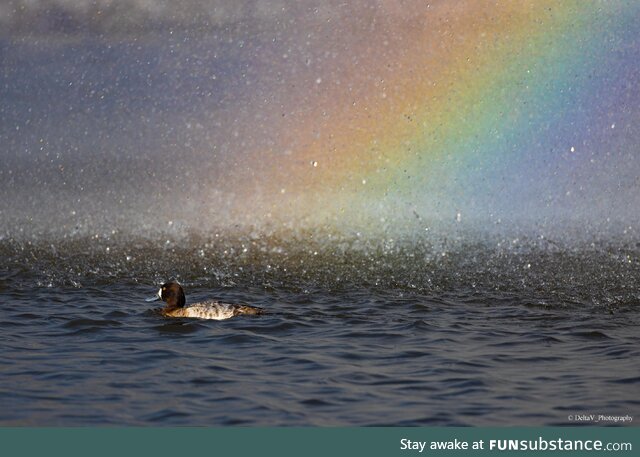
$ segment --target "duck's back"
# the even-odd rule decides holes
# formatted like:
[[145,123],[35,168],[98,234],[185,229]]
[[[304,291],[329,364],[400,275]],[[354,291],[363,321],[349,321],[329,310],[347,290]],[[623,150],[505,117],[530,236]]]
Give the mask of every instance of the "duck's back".
[[261,308],[244,305],[230,304],[221,303],[216,301],[211,300],[194,304],[183,308],[179,308],[166,311],[165,315],[169,317],[176,317],[195,318],[217,320],[224,320],[241,314],[250,315],[256,315],[264,313]]

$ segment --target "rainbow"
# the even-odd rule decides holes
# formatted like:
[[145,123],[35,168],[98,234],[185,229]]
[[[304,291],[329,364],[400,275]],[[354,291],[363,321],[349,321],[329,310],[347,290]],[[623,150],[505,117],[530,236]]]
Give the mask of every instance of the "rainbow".
[[[283,222],[295,217],[316,224],[333,224],[351,220],[354,224],[379,222],[381,213],[416,215],[421,218],[448,218],[468,214],[506,215],[515,213],[542,214],[546,208],[577,210],[580,203],[592,204],[590,190],[575,184],[601,174],[608,154],[636,149],[639,139],[630,126],[640,118],[637,74],[639,2],[563,1],[533,1],[405,3],[382,2],[374,12],[348,10],[309,38],[315,56],[331,56],[309,71],[295,73],[284,90],[273,87],[283,111],[282,119],[273,124],[278,140],[267,148],[255,148],[255,162],[268,163],[252,176],[259,184],[245,188],[246,200],[259,202],[256,211]],[[286,70],[288,63],[272,60],[264,66]]]

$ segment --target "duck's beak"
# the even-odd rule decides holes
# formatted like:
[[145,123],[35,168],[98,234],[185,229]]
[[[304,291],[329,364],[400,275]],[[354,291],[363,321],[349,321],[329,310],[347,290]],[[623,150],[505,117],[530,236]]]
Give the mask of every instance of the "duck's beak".
[[145,299],[146,302],[151,302],[156,301],[160,299],[161,299],[162,288],[161,290],[160,288],[158,292],[155,296]]

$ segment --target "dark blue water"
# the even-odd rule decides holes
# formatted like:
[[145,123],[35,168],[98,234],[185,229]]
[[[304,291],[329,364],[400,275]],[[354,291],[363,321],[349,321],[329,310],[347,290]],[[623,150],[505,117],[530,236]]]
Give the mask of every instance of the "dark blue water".
[[[15,240],[7,237],[0,242],[0,424],[10,425],[578,425],[567,417],[577,414],[632,415],[637,423],[640,406],[640,247],[628,242],[562,246],[552,243],[519,243],[491,240],[450,246],[425,242],[374,244],[352,241],[325,243],[262,239],[256,236],[231,239],[122,239],[100,238]],[[180,279],[191,302],[209,297],[263,306],[267,315],[219,321],[168,319],[152,313],[144,298],[154,294],[162,280]]]

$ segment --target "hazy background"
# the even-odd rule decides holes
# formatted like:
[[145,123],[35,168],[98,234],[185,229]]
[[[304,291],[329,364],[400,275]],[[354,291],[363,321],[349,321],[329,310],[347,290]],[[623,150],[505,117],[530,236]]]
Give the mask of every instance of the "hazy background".
[[[307,125],[316,122],[320,132],[337,130],[344,119],[333,117],[342,89],[320,87],[328,80],[364,87],[368,72],[396,59],[412,46],[403,35],[428,8],[436,14],[433,25],[445,17],[471,18],[492,8],[489,3],[434,2],[430,5],[398,1],[356,2],[214,1],[2,0],[0,8],[0,231],[9,237],[42,232],[77,233],[210,231],[243,227],[343,230],[381,230],[387,233],[422,232],[435,224],[485,230],[502,227],[524,232],[548,231],[587,230],[601,237],[637,231],[640,190],[639,55],[637,8],[598,3],[611,26],[627,16],[628,24],[609,30],[591,30],[613,49],[605,63],[591,62],[592,73],[576,75],[576,86],[596,78],[607,91],[586,94],[597,102],[598,112],[586,105],[564,106],[557,118],[548,114],[552,132],[535,130],[515,141],[513,150],[532,147],[508,162],[499,153],[478,155],[473,165],[459,165],[455,153],[415,171],[414,183],[395,185],[390,177],[384,191],[357,191],[352,182],[367,182],[341,161],[352,152],[334,152],[320,160],[323,176],[307,178],[315,166],[304,151],[308,144],[322,142]],[[448,183],[430,184],[428,173],[452,176]],[[423,43],[425,52],[437,52],[440,42]],[[446,43],[465,31],[458,23]],[[368,95],[364,88],[357,101],[366,103]],[[597,141],[584,138],[597,129]],[[456,175],[465,166],[473,172]],[[427,18],[419,27],[431,27]],[[402,163],[390,167],[402,171]],[[324,210],[322,218],[312,216]]]

